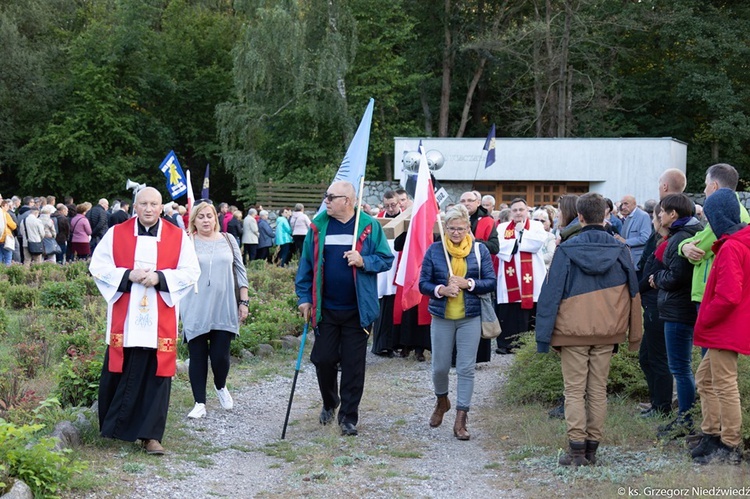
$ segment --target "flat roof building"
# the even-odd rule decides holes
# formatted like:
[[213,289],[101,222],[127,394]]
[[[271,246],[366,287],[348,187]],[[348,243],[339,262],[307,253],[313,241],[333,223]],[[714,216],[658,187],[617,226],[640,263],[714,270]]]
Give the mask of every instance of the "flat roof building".
[[559,196],[566,193],[581,194],[590,191],[597,192],[617,202],[624,194],[633,194],[640,205],[649,198],[658,199],[657,182],[662,172],[670,167],[686,171],[687,144],[673,138],[497,138],[495,142],[496,163],[485,169],[486,153],[483,149],[485,138],[412,138],[396,137],[394,153],[394,178],[405,184],[405,176],[401,160],[406,153],[417,150],[420,139],[426,151],[438,150],[445,159],[443,168],[433,172],[436,179],[450,192],[450,185],[466,190],[477,190],[485,194],[493,194],[498,203],[507,202],[516,197],[524,197],[531,206],[556,203]]

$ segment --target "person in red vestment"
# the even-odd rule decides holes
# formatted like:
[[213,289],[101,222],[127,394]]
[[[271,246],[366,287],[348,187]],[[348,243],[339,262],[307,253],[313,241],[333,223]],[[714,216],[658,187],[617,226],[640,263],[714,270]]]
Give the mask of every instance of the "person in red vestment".
[[160,220],[162,205],[161,194],[155,188],[146,187],[137,194],[135,203],[136,217],[110,228],[97,246],[92,257],[89,269],[108,306],[108,315],[106,337],[107,344],[100,381],[98,402],[100,431],[103,437],[131,441],[141,440],[146,453],[157,455],[165,454],[161,442],[165,430],[172,378],[176,370],[178,302],[192,290],[201,273],[193,245],[184,230]]

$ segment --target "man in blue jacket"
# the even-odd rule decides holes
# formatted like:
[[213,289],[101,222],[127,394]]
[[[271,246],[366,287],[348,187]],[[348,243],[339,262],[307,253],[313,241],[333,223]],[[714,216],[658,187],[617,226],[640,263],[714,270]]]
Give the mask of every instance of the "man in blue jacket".
[[579,221],[583,227],[578,236],[563,243],[558,247],[541,291],[537,306],[536,339],[538,352],[548,352],[550,346],[560,352],[564,385],[566,426],[570,450],[558,460],[560,465],[575,466],[595,463],[607,410],[606,388],[611,358],[618,344],[628,339],[631,352],[638,349],[642,334],[642,316],[638,282],[629,249],[604,230],[605,199],[597,193],[589,193],[580,197],[576,204]]
[[[377,273],[389,270],[394,258],[380,224],[361,210],[355,210],[355,188],[350,182],[333,182],[324,198],[326,210],[314,218],[304,242],[296,280],[296,289],[299,309],[305,320],[311,319],[316,336],[310,360],[315,366],[323,403],[319,420],[324,426],[332,421],[337,407],[342,404],[337,418],[343,435],[357,435],[358,409],[364,387],[366,354],[368,334],[364,328],[370,327],[379,314]],[[341,386],[338,390],[338,363],[341,367]],[[354,233],[357,216],[359,220],[357,234]]]

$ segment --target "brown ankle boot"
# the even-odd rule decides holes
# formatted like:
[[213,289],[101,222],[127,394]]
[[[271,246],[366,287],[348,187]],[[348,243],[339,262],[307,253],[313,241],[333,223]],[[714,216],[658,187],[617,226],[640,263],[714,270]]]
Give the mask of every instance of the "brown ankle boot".
[[587,440],[586,441],[585,459],[588,461],[590,465],[595,465],[597,460],[596,455],[597,450],[599,445],[599,441]]
[[436,405],[429,422],[430,427],[435,428],[439,427],[442,423],[444,414],[451,408],[451,405],[447,395],[439,396],[438,395]]
[[468,432],[466,427],[468,416],[467,411],[461,410],[457,410],[456,417],[453,430],[454,430],[454,436],[459,440],[470,440],[470,436]]
[[589,463],[585,456],[586,450],[586,442],[577,442],[569,441],[569,451],[560,457],[558,461],[559,464],[565,466],[577,466],[588,465]]

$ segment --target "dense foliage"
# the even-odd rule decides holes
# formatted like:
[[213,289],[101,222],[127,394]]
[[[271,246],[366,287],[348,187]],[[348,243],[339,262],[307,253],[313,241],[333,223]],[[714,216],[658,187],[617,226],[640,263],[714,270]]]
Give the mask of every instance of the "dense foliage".
[[393,136],[484,136],[493,122],[499,136],[517,137],[670,136],[688,142],[690,189],[699,189],[706,165],[720,160],[735,164],[747,180],[750,168],[743,160],[750,146],[750,74],[746,69],[750,3],[692,0],[597,1],[485,0],[305,0],[0,0],[0,163],[2,192],[73,194],[78,200],[123,194],[126,178],[159,186],[163,181],[156,167],[171,148],[199,182],[206,164],[212,164],[211,196],[220,199],[253,200],[256,181],[269,179],[304,182],[328,181],[333,174],[370,97],[376,98],[367,177],[388,179],[393,172]]

